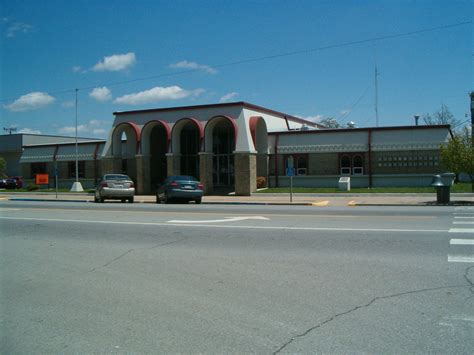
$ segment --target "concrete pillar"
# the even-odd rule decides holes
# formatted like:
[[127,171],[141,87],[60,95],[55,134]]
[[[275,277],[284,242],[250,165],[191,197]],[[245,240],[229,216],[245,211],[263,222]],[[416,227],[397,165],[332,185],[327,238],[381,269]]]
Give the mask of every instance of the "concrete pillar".
[[252,192],[256,192],[256,153],[248,152],[234,152],[235,176],[235,194],[243,196],[250,196]]
[[204,190],[205,194],[210,194],[213,190],[213,158],[214,154],[206,152],[201,152],[197,154],[199,154],[200,174],[200,180],[204,185]]
[[111,156],[113,157],[103,157],[100,161],[102,173],[103,174],[121,173],[122,169],[122,159],[120,158],[115,157]]
[[181,154],[168,153],[166,154],[167,160],[167,168],[168,176],[176,175],[180,175],[181,169]]
[[269,155],[266,153],[258,153],[256,158],[257,160],[257,177],[264,177],[268,180],[268,168],[269,158],[268,160]]
[[151,171],[150,160],[151,160],[149,155],[136,155],[136,163],[137,183],[136,190],[137,194],[142,195],[151,193]]

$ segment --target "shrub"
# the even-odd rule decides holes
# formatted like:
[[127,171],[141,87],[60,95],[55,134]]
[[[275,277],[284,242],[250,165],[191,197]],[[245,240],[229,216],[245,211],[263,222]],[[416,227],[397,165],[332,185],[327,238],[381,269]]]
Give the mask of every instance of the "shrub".
[[267,182],[265,177],[260,177],[262,176],[258,177],[257,178],[257,187],[258,189],[262,188],[267,187]]
[[38,186],[35,184],[29,184],[27,188],[28,191],[33,191],[38,190]]

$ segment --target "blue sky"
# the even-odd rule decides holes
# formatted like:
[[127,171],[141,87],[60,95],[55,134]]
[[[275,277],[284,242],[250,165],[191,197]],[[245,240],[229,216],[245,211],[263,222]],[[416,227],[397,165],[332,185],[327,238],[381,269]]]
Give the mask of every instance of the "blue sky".
[[[2,127],[15,127],[24,132],[67,135],[74,134],[74,89],[79,88],[79,135],[105,138],[112,124],[114,111],[118,111],[235,101],[245,101],[316,121],[324,117],[336,117],[342,124],[352,120],[360,127],[375,126],[374,97],[374,56],[378,64],[379,125],[384,126],[413,124],[413,114],[432,113],[445,103],[457,118],[464,121],[469,110],[468,92],[473,89],[472,52],[473,29],[471,24],[396,38],[212,69],[214,65],[408,32],[472,21],[473,10],[472,1],[444,0],[409,1],[405,0],[379,1],[236,1],[124,1],[61,1],[57,0],[13,1],[1,0],[1,62],[0,113]],[[111,84],[147,77],[176,73],[188,69],[198,69],[189,73],[165,76],[118,85]]]

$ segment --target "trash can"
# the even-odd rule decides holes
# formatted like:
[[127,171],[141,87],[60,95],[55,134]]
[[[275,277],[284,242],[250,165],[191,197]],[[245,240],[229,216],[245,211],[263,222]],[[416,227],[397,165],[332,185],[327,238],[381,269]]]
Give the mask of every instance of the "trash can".
[[[450,189],[451,185],[448,180],[447,176],[444,182],[443,179],[441,175],[434,175],[433,178],[431,185],[432,186],[436,188],[437,196],[437,204],[449,204],[450,202]],[[447,183],[445,185],[445,182],[449,182]]]

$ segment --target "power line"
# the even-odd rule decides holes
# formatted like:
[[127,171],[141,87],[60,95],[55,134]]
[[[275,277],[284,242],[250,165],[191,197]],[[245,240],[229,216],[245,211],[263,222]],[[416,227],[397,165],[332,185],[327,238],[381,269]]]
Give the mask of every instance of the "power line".
[[[265,56],[245,59],[231,62],[208,66],[207,69],[214,69],[250,63],[291,56],[311,53],[321,51],[339,48],[373,42],[409,36],[417,34],[447,29],[472,24],[472,21],[466,21],[453,24],[422,29],[418,30],[382,36],[347,42],[313,48],[311,48]],[[109,87],[123,85],[136,82],[174,76],[202,71],[202,68],[197,68],[170,73],[164,73],[122,81],[97,84],[92,86],[83,87],[75,89],[70,89],[48,93],[48,94],[53,95],[75,92],[76,90],[81,91],[89,90],[97,87],[104,86]],[[0,99],[0,102],[15,100],[15,98],[11,98],[9,99]]]

